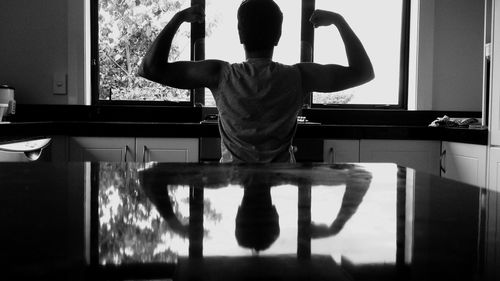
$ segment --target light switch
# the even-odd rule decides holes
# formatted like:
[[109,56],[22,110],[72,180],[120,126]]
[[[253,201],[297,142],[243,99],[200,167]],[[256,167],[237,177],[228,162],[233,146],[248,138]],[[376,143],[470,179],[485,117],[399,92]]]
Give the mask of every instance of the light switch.
[[60,72],[56,72],[55,74],[54,72],[53,83],[53,93],[56,95],[66,95],[67,93],[67,78],[66,73]]

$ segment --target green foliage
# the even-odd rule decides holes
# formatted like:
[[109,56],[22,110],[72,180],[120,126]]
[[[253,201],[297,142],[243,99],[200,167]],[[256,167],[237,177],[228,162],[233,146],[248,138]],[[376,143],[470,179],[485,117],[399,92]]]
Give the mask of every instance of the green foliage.
[[354,96],[354,95],[353,91],[341,91],[343,92],[329,93],[314,93],[313,96],[313,103],[326,105],[331,104],[347,104],[351,101]]
[[[189,91],[166,87],[139,77],[136,75],[142,59],[150,45],[174,13],[190,5],[190,0],[99,0],[99,86],[99,100],[150,100],[189,101]],[[175,60],[184,55],[188,58],[190,37],[189,32],[181,30],[174,40],[170,54],[170,59]]]
[[[99,227],[98,243],[99,251],[99,263],[104,264],[116,264],[136,262],[175,262],[180,251],[187,251],[187,240],[175,233],[161,216],[148,198],[140,185],[138,171],[141,165],[135,164],[105,163],[100,165],[99,174],[98,205]],[[174,212],[183,224],[187,225],[189,220],[186,210],[189,204],[188,187],[172,186],[167,186]],[[212,207],[210,201],[204,200],[204,216],[206,221],[218,221],[222,218]]]

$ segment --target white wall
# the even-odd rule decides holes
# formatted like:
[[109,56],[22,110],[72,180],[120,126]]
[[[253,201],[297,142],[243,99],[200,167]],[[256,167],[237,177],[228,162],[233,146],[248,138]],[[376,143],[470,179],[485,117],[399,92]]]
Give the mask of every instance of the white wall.
[[483,67],[482,59],[483,55],[484,25],[484,1],[474,0],[437,0],[436,5],[435,35],[434,73],[435,77],[434,82],[433,108],[437,110],[481,110]]
[[436,110],[481,111],[482,105],[483,58],[484,22],[484,1],[480,0],[420,0],[419,38],[417,92],[417,109],[424,110]]
[[31,0],[0,0],[0,83],[16,87],[16,100],[20,103],[38,103],[61,104],[67,103],[67,96],[52,95],[52,87],[53,73],[58,72],[67,73],[68,42],[68,25],[67,0],[53,0],[47,1]]

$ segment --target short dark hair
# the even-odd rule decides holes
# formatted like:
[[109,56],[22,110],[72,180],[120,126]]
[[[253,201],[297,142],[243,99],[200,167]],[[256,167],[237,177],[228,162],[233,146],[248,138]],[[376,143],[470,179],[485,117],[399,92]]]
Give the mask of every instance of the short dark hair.
[[263,50],[271,48],[278,44],[281,35],[283,15],[278,5],[272,0],[244,0],[241,4],[238,10],[238,29],[240,38],[240,42],[246,46],[247,50]]
[[268,249],[277,239],[280,233],[279,216],[274,206],[254,207],[240,206],[237,213],[235,234],[237,241],[240,246],[254,250],[258,252]]

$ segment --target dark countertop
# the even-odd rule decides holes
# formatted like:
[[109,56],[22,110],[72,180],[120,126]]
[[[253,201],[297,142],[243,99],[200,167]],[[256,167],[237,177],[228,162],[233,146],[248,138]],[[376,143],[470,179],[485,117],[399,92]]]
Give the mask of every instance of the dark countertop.
[[0,220],[2,224],[0,255],[3,276],[14,276],[16,280],[101,280],[162,279],[174,276],[176,280],[317,280],[498,280],[500,264],[498,255],[500,240],[496,211],[500,197],[497,193],[390,164],[379,163],[354,165],[286,164],[265,165],[96,163],[0,163],[0,179],[2,190],[0,201]]
[[[160,122],[131,122],[83,121],[43,121],[41,122],[16,122],[9,124],[0,124],[0,142],[14,141],[28,137],[33,137],[57,135],[82,136],[109,136],[132,137],[187,137],[192,138],[219,137],[218,124],[182,123]],[[439,140],[487,145],[488,130],[450,128],[435,128],[424,126],[387,125],[341,125],[323,124],[321,125],[299,125],[296,134],[296,138],[345,139],[389,139],[412,140]]]
[[[13,141],[24,138],[57,135],[82,136],[164,137],[190,137],[194,138],[219,137],[217,124],[200,124],[206,115],[217,113],[215,109],[196,107],[159,107],[131,106],[92,106],[58,105],[31,105],[19,104],[16,109],[16,115],[6,117],[6,121],[11,121],[11,124],[0,124],[0,142]],[[438,117],[446,115],[453,117],[482,117],[480,112],[409,111],[403,110],[358,110],[304,109],[302,113],[309,121],[321,123],[321,125],[299,125],[296,138],[342,139],[376,139],[443,140],[486,145],[488,140],[488,133],[487,129],[481,130],[450,128],[429,128],[429,124]]]

